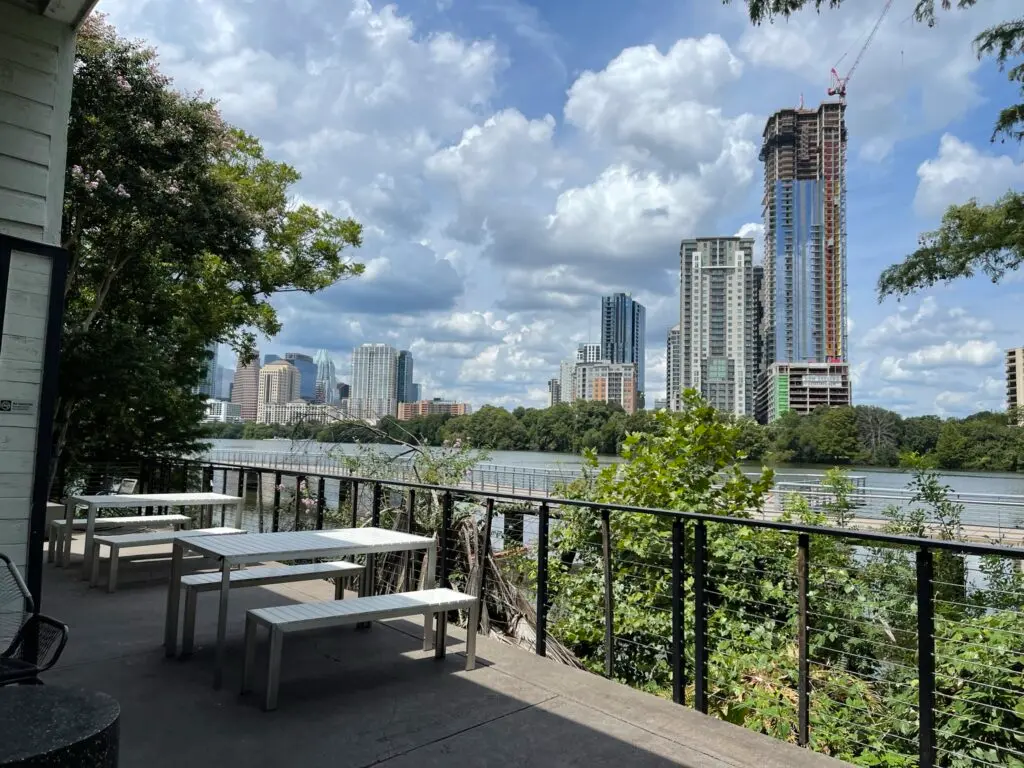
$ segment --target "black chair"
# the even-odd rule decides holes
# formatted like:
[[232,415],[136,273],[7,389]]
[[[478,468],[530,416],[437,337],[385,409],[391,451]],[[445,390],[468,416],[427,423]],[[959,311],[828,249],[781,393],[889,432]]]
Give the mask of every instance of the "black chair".
[[52,667],[58,660],[67,642],[69,631],[67,626],[53,619],[36,612],[31,595],[20,574],[8,556],[0,552],[0,648],[7,648],[0,653],[0,686],[10,684],[41,684],[38,675]]

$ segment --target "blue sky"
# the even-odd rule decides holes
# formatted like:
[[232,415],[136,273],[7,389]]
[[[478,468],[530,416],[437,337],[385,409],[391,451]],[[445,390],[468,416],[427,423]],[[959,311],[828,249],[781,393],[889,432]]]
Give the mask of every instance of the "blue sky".
[[[883,2],[860,0],[837,12],[802,14],[754,29],[744,16],[744,3],[593,0],[402,0],[392,5],[358,0],[102,0],[100,7],[124,35],[149,40],[177,85],[219,98],[225,118],[262,138],[269,153],[302,171],[297,197],[364,222],[366,275],[314,296],[287,295],[275,301],[284,324],[281,335],[260,344],[263,352],[331,350],[344,381],[353,345],[382,341],[413,350],[425,395],[510,406],[546,404],[546,382],[579,342],[594,338],[602,292],[628,291],[648,306],[647,396],[659,397],[664,390],[665,334],[678,319],[678,246],[682,237],[759,231],[762,169],[756,153],[765,118],[777,108],[822,100],[833,64],[845,72],[874,22]],[[1016,95],[993,65],[976,61],[969,42],[981,28],[1016,15],[1020,0],[990,0],[967,12],[949,11],[932,30],[910,20],[914,0],[897,0],[849,86],[848,245],[851,350],[855,400],[913,413],[956,415],[1003,405],[1002,350],[1024,343],[1024,278],[995,287],[982,278],[879,305],[873,290],[880,270],[914,249],[919,232],[935,227],[946,205],[973,197],[986,201],[1024,185],[1024,154],[1018,146],[988,142],[997,110]]]

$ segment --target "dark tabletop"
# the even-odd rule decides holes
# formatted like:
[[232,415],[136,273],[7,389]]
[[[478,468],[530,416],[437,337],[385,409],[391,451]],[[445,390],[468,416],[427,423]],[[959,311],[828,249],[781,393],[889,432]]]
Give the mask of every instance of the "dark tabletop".
[[9,685],[0,687],[0,766],[15,764],[33,757],[48,755],[56,756],[69,749],[74,750],[98,739],[103,740],[112,729],[116,740],[116,727],[120,712],[118,703],[107,694],[79,689],[30,685]]

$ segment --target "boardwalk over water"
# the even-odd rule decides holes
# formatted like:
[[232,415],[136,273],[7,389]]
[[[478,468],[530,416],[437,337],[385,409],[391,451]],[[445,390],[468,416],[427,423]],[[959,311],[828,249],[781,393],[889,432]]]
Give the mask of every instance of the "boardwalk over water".
[[[1018,495],[951,492],[950,500],[964,505],[962,539],[972,542],[1024,546],[1024,496]],[[540,468],[481,463],[466,472],[458,487],[479,494],[509,494],[527,498],[558,497],[560,488],[579,477],[578,467]],[[209,452],[201,461],[224,467],[240,467],[292,475],[343,477],[353,474],[342,457],[310,452],[254,452],[217,449]],[[913,502],[912,494],[905,489],[867,487],[864,476],[852,475],[851,479],[854,485],[852,496],[856,511],[850,527],[868,530],[881,530],[887,521],[883,511],[888,505],[907,509]],[[821,485],[821,474],[776,472],[777,483],[764,508],[755,512],[755,517],[771,520],[780,519],[786,498],[801,493],[815,509],[828,500],[829,494]],[[409,461],[397,459],[390,465],[388,479],[409,482],[420,482]]]

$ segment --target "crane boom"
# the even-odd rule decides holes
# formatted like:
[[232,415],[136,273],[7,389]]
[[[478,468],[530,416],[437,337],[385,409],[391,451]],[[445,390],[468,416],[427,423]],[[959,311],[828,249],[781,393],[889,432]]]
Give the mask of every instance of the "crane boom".
[[841,77],[834,66],[831,71],[831,84],[827,91],[829,95],[838,96],[841,102],[845,103],[847,84],[857,68],[895,0],[887,0],[879,16],[845,77]]

